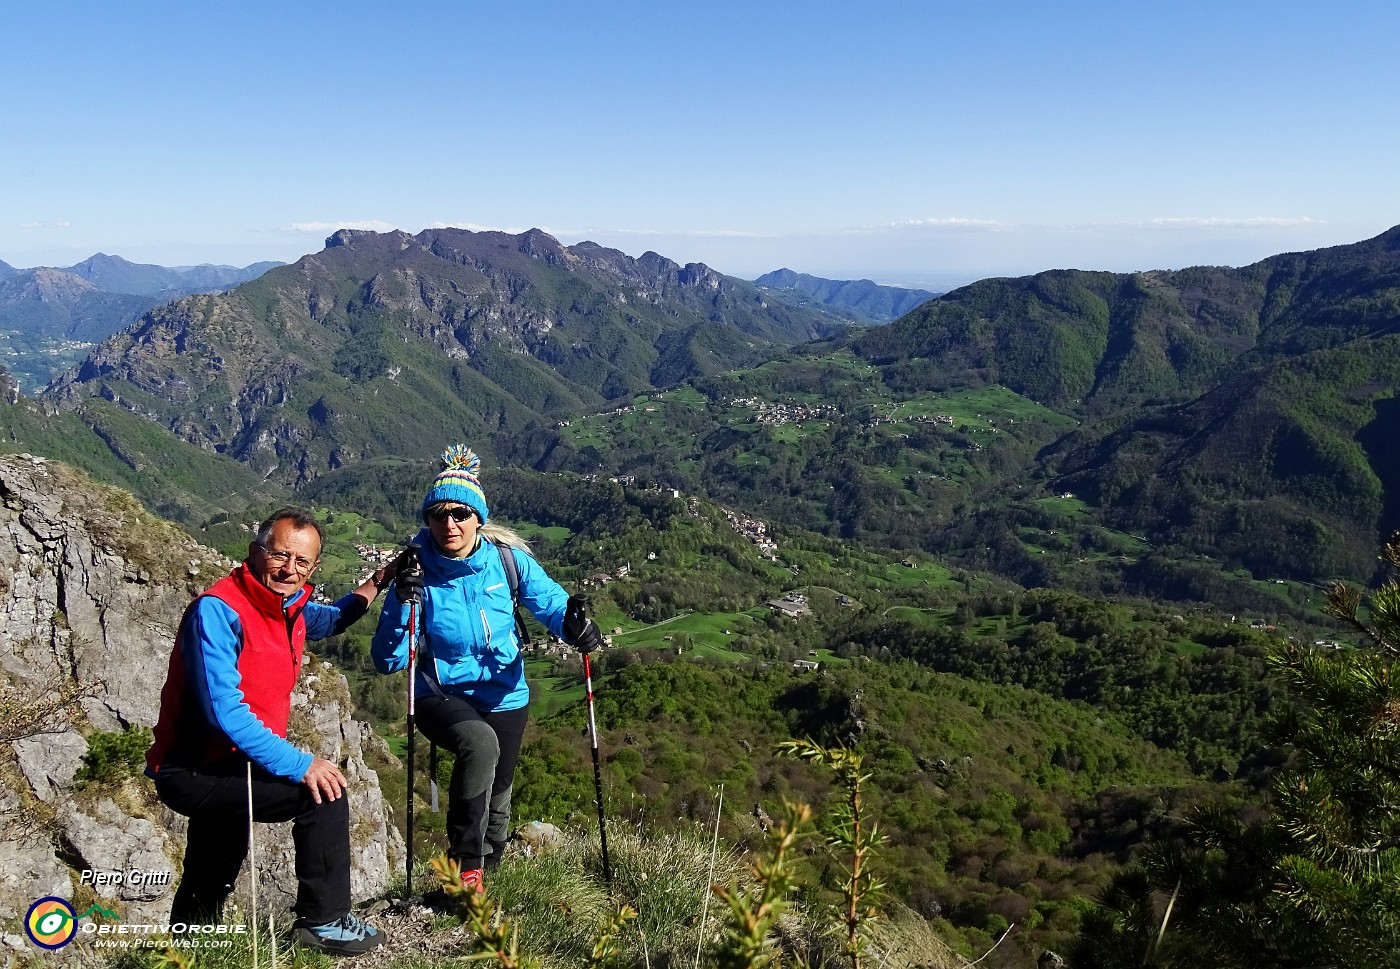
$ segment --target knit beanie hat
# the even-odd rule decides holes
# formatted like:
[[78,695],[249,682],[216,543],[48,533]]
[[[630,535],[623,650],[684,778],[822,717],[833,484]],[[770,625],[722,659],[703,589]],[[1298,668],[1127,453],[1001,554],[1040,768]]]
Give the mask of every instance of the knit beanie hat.
[[420,514],[426,522],[428,509],[433,505],[443,502],[458,502],[469,506],[475,510],[484,524],[488,518],[488,507],[478,477],[480,458],[475,452],[461,444],[448,448],[442,455],[444,470],[436,477],[421,506]]

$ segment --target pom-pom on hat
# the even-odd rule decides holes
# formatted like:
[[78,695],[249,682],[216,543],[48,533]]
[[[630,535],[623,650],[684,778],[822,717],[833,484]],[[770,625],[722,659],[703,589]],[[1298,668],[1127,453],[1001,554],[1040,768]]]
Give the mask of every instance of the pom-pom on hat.
[[421,506],[420,514],[426,522],[429,507],[442,502],[458,502],[469,506],[475,510],[484,524],[488,519],[488,507],[478,477],[480,458],[475,452],[460,444],[448,448],[442,455],[444,470],[436,477]]

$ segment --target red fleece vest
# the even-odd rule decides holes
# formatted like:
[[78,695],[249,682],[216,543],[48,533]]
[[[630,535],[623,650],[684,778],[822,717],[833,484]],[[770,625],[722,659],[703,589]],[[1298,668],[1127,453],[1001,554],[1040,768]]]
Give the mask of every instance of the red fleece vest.
[[215,583],[205,594],[220,599],[237,613],[242,630],[242,647],[237,664],[245,700],[254,714],[272,731],[285,739],[289,720],[291,694],[297,682],[306,638],[303,605],[309,600],[310,590],[291,613],[284,612],[282,597],[257,581],[243,564],[228,576]]
[[[251,712],[269,729],[285,739],[289,720],[291,695],[299,674],[306,637],[303,609],[310,596],[310,588],[295,609],[284,613],[283,598],[257,581],[244,564],[200,595],[220,599],[237,614],[242,633],[237,666],[241,680],[240,687]],[[160,722],[155,729],[155,742],[148,758],[153,770],[166,760],[167,751],[180,763],[193,753],[198,762],[209,763],[221,759],[236,750],[223,734],[197,714],[198,706],[186,696],[187,671],[177,641],[162,694]]]

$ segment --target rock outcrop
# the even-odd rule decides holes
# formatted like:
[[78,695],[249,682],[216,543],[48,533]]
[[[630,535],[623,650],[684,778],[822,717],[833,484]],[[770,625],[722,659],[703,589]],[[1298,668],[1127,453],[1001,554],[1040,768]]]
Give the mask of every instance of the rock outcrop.
[[8,369],[0,364],[0,403],[9,404],[14,404],[18,401],[20,394],[20,385]]
[[[176,625],[191,597],[227,571],[233,564],[142,509],[130,495],[95,482],[58,462],[21,455],[0,457],[0,827],[0,919],[22,918],[32,901],[51,894],[85,905],[96,902],[128,921],[164,921],[183,856],[184,820],[159,804],[149,781],[137,773],[96,781],[79,780],[91,738],[154,726]],[[389,823],[375,767],[397,769],[397,761],[365,724],[357,722],[344,678],[327,664],[310,661],[293,698],[292,740],[340,764],[351,784],[353,885],[357,899],[379,894],[402,865],[403,841]],[[295,895],[290,825],[257,826],[259,910],[284,917]],[[170,875],[96,886],[82,883],[82,870]],[[238,892],[246,891],[250,868],[246,864]]]

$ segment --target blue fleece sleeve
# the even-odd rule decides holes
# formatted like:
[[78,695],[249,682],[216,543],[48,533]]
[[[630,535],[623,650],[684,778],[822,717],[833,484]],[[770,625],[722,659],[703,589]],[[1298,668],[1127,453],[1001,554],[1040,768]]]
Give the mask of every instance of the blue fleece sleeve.
[[395,589],[391,587],[386,596],[371,645],[371,656],[377,671],[383,674],[393,673],[406,668],[408,664],[408,633],[410,621],[410,611],[408,606],[400,602]]
[[266,727],[251,710],[245,701],[237,664],[241,648],[241,627],[236,613],[218,598],[201,597],[180,630],[180,646],[187,673],[187,682],[207,722],[225,734],[236,748],[270,773],[299,782],[314,758]]
[[520,580],[520,602],[554,635],[561,638],[568,597],[568,593],[544,571],[532,555],[516,548],[514,554]]
[[303,612],[308,639],[313,641],[323,639],[343,632],[367,612],[368,605],[362,597],[352,592],[329,605],[312,602],[307,604]]

